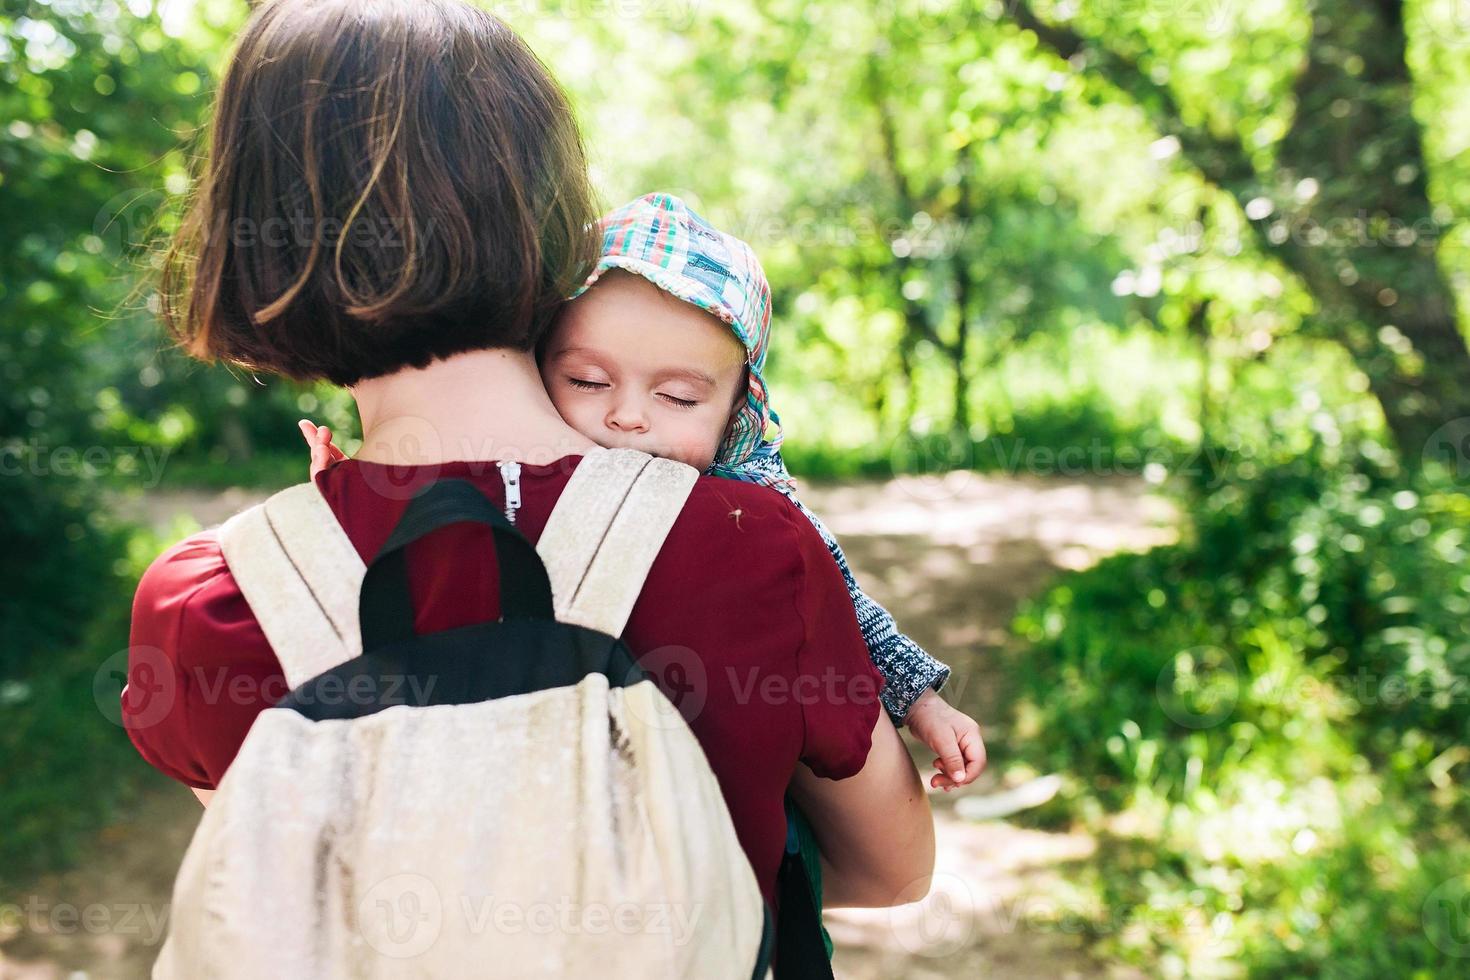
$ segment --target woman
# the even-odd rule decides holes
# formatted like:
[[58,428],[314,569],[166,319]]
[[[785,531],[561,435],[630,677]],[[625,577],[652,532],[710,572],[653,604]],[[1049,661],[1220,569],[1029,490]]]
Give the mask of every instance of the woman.
[[[189,354],[298,379],[323,379],[348,387],[358,405],[365,441],[359,455],[319,475],[317,485],[364,560],[376,554],[416,489],[437,478],[466,477],[502,506],[508,489],[494,460],[520,461],[518,527],[534,542],[588,442],[561,420],[541,384],[532,352],[561,302],[589,271],[596,252],[594,208],[579,134],[564,96],[523,42],[492,16],[457,0],[275,0],[258,10],[244,31],[219,88],[208,168],[164,270],[164,318]],[[710,761],[762,890],[771,900],[786,833],[783,799],[787,786],[816,824],[826,874],[824,904],[882,906],[917,900],[926,892],[933,861],[932,822],[919,776],[876,697],[881,680],[870,664],[842,578],[815,531],[780,494],[755,486],[702,478],[656,561],[623,638],[673,700],[689,694],[701,704],[680,704]],[[150,764],[209,798],[257,714],[286,693],[279,663],[230,575],[212,529],[179,542],[151,564],[136,593],[124,714],[131,739]],[[458,524],[413,544],[408,554],[417,630],[428,633],[496,618],[496,574],[486,529]]]

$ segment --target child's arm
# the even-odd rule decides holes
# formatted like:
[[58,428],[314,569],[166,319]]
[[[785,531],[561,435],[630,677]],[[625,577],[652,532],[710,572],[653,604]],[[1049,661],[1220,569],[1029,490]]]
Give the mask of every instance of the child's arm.
[[789,491],[787,496],[816,528],[836,562],[848,588],[871,659],[888,682],[879,698],[896,726],[908,725],[912,733],[937,754],[932,764],[941,771],[931,778],[930,785],[948,791],[976,779],[986,764],[986,752],[977,721],[946,703],[938,693],[950,675],[950,669],[897,629],[896,622],[887,610],[861,590],[833,533]]

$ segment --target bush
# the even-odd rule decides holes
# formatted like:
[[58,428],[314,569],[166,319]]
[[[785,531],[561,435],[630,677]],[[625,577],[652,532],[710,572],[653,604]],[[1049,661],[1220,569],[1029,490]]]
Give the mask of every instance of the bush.
[[62,867],[75,857],[80,842],[113,814],[134,788],[130,777],[146,770],[119,726],[115,700],[123,682],[109,668],[125,669],[130,605],[134,585],[157,542],[130,542],[130,532],[108,522],[100,513],[95,496],[86,483],[49,478],[8,477],[0,502],[0,576],[7,584],[0,592],[0,617],[6,625],[6,644],[0,652],[0,705],[6,722],[0,729],[0,827],[0,887],[34,872]]
[[[1111,907],[1158,908],[1182,897],[1211,916],[1224,935],[1197,949],[1198,935],[1150,914],[1143,933],[1106,937],[1111,953],[1149,964],[1176,962],[1188,973],[1234,949],[1259,977],[1321,972],[1323,957],[1358,957],[1356,964],[1326,971],[1340,977],[1410,975],[1444,959],[1422,917],[1428,893],[1451,879],[1470,848],[1465,829],[1470,807],[1455,786],[1470,763],[1470,573],[1470,495],[1444,472],[1405,477],[1380,467],[1371,451],[1340,462],[1315,453],[1263,463],[1236,456],[1188,487],[1194,527],[1182,544],[1113,557],[1068,578],[1022,609],[1013,627],[1027,649],[1014,658],[1016,749],[1027,765],[1073,774],[1059,798],[1035,816],[1043,823],[1078,822],[1123,844],[1103,851],[1095,889]],[[1151,854],[1147,882],[1127,858],[1133,844]]]

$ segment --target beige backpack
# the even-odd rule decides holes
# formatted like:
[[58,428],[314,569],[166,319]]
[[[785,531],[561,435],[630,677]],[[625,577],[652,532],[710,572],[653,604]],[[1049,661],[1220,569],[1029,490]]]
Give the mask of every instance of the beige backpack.
[[[167,980],[216,978],[601,977],[747,979],[769,977],[771,919],[709,764],[688,725],[618,640],[652,563],[698,475],[691,467],[628,450],[594,450],[579,464],[535,548],[471,482],[441,479],[414,498],[382,551],[366,567],[313,483],[292,487],[228,520],[219,531],[224,558],[282,665],[291,694],[258,716],[191,840],[174,886],[169,931],[152,975]],[[416,637],[403,559],[405,545],[434,529],[463,520],[491,525],[502,586],[502,621]]]

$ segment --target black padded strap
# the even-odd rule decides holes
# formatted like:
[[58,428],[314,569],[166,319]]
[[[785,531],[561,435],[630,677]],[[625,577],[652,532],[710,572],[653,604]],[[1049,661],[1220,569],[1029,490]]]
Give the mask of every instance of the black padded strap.
[[548,575],[533,545],[504,517],[500,510],[473,483],[459,478],[435,481],[414,497],[390,536],[366,570],[361,589],[359,614],[364,652],[414,637],[414,616],[408,584],[405,546],[436,530],[452,524],[468,522],[486,524],[493,529],[495,547],[492,557],[498,564],[500,583],[500,606],[503,619],[555,619]]

